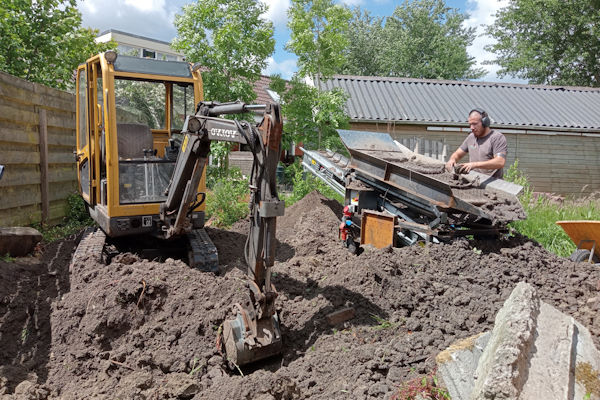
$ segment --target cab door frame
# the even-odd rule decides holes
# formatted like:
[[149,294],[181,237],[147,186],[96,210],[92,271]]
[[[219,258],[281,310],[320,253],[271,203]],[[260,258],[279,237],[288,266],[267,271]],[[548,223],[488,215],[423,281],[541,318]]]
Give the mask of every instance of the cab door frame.
[[76,157],[77,173],[79,185],[78,189],[84,200],[87,204],[91,204],[92,184],[92,162],[90,158],[90,134],[89,129],[90,125],[89,104],[89,71],[88,73],[87,63],[79,66],[77,70],[76,111]]

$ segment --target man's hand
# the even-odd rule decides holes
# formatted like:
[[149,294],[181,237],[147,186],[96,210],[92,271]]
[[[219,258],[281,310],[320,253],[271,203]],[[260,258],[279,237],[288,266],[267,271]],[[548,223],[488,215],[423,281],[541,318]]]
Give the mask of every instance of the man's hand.
[[456,161],[454,159],[450,158],[450,159],[445,165],[446,170],[449,172],[453,172],[453,169],[456,164]]
[[475,162],[468,162],[470,163],[465,163],[460,166],[460,172],[465,173],[469,173],[472,169],[477,168],[479,163]]

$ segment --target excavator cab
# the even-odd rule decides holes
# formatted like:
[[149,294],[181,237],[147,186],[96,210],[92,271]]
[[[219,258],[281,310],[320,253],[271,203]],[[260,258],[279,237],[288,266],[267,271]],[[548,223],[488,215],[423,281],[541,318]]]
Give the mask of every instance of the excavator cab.
[[[186,115],[193,114],[195,105],[202,100],[202,80],[199,72],[193,70],[189,63],[139,58],[122,55],[109,51],[90,58],[77,69],[76,105],[77,127],[77,167],[79,190],[87,205],[91,216],[109,237],[147,234],[161,237],[162,231],[159,223],[159,207],[167,198],[166,190],[172,175],[181,143],[180,138]],[[200,204],[193,212],[194,227],[201,228],[204,224],[204,205]],[[203,174],[196,193],[204,193],[205,181]]]

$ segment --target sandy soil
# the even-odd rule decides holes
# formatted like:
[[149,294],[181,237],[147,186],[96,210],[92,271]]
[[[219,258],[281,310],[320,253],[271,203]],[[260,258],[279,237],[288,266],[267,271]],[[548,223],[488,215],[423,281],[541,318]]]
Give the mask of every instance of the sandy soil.
[[[379,250],[368,248],[358,256],[350,255],[336,238],[342,206],[315,192],[286,210],[286,215],[278,220],[278,253],[273,280],[278,290],[285,354],[239,371],[228,368],[215,343],[220,324],[231,314],[231,304],[242,299],[245,278],[242,248],[247,224],[242,220],[230,230],[209,229],[209,234],[219,249],[222,272],[219,276],[190,269],[182,261],[151,262],[130,254],[118,255],[108,267],[89,260],[79,265],[69,275],[68,264],[76,238],[49,245],[38,262],[0,263],[0,394],[0,399],[361,399],[390,398],[402,381],[433,369],[435,355],[456,340],[490,329],[497,311],[518,281],[527,281],[537,288],[543,300],[570,314],[590,328],[598,343],[600,332],[598,315],[600,272],[595,267],[558,258],[533,241],[514,236],[493,243],[460,240],[455,243]],[[354,307],[356,317],[338,326],[328,325],[327,314],[345,307]]]

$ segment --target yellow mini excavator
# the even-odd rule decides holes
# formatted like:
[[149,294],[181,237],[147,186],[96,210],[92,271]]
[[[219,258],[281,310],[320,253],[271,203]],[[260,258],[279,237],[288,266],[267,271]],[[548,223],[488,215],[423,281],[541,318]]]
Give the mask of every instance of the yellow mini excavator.
[[[190,266],[217,273],[218,252],[204,229],[205,170],[212,141],[225,141],[247,146],[255,156],[250,181],[250,228],[245,250],[249,290],[247,303],[237,306],[237,317],[224,323],[223,340],[228,358],[239,366],[280,353],[282,346],[278,317],[274,305],[277,293],[270,281],[270,269],[274,262],[276,217],[284,214],[284,203],[278,199],[276,187],[276,169],[281,150],[282,121],[278,104],[250,105],[241,102],[221,103],[203,101],[201,76],[197,68],[185,62],[164,61],[125,56],[109,51],[92,57],[77,68],[77,147],[76,154],[79,189],[91,216],[101,228],[85,235],[76,250],[71,265],[93,257],[99,260],[108,258],[107,243],[116,238],[134,237],[136,242],[185,242]],[[262,120],[258,123],[225,119],[221,115],[262,112]]]

